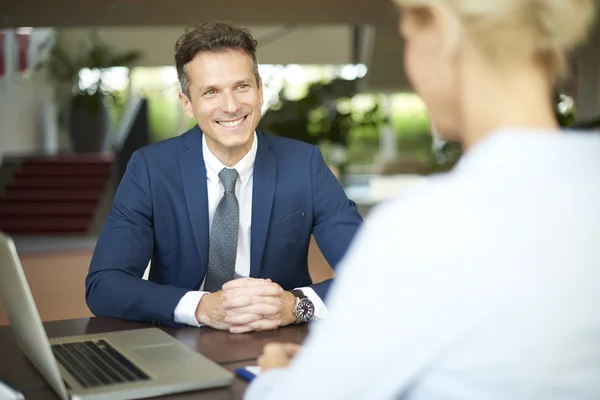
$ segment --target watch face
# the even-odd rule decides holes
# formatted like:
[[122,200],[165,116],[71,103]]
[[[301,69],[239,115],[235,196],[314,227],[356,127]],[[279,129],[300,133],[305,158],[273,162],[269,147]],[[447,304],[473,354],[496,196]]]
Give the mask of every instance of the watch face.
[[314,305],[309,299],[305,298],[300,300],[297,306],[296,311],[296,316],[299,322],[307,322],[313,317],[314,313]]

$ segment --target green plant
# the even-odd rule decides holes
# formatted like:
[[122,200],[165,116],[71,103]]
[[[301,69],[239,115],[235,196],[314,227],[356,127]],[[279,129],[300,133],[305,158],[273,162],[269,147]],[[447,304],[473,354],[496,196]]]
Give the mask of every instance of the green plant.
[[359,127],[374,127],[382,121],[377,104],[373,109],[362,114],[354,113],[348,102],[356,92],[357,80],[335,79],[327,83],[317,82],[310,85],[306,96],[297,100],[291,100],[284,98],[282,89],[279,102],[271,107],[263,116],[260,123],[261,129],[282,136],[292,138],[314,144],[328,143],[345,147],[348,145],[349,133],[352,129]]
[[[155,92],[151,95],[148,95],[148,113],[151,141],[156,142],[173,136],[176,131],[178,124],[179,114],[178,110],[179,106],[177,99],[167,94],[163,94]],[[194,124],[195,124],[195,120],[191,120]]]
[[[106,100],[110,103],[117,103],[120,99],[118,94],[108,89],[103,83],[103,72],[109,68],[121,66],[128,67],[141,57],[141,52],[136,50],[126,51],[118,51],[100,38],[96,31],[92,30],[85,42],[80,43],[78,51],[74,54],[64,47],[59,33],[56,37],[50,37],[42,46],[51,46],[50,54],[47,61],[40,66],[47,68],[49,77],[57,83],[70,85],[74,96],[81,96],[87,98],[88,109],[93,112],[97,111],[101,102]],[[87,68],[95,73],[95,78],[89,86],[84,88],[79,85],[79,74],[81,70]]]
[[[77,51],[66,46],[66,41],[60,33],[51,36],[41,45],[41,51],[49,51],[49,57],[37,68],[43,68],[51,80],[55,83],[58,108],[58,126],[70,136],[73,152],[96,152],[105,150],[108,134],[122,113],[125,102],[126,93],[111,90],[103,81],[104,73],[107,69],[115,67],[128,67],[142,55],[140,51],[118,51],[100,38],[93,29],[85,40],[81,42]],[[82,85],[80,81],[80,72],[85,69],[90,70],[86,84]]]

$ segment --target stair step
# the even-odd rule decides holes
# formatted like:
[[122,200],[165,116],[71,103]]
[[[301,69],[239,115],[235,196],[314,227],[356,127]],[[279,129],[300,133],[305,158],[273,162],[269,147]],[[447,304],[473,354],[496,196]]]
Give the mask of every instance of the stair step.
[[111,168],[110,164],[88,164],[82,165],[60,164],[39,164],[23,164],[19,170],[15,172],[14,178],[15,180],[23,176],[50,176],[54,175],[61,176],[79,176],[81,177],[96,176],[109,177]]
[[50,203],[28,202],[19,201],[11,202],[4,202],[0,199],[0,219],[9,216],[84,216],[91,217],[96,209],[96,204],[92,202],[62,202]]
[[48,155],[32,156],[20,158],[20,162],[23,164],[67,164],[71,165],[76,164],[91,164],[95,163],[100,164],[112,163],[114,160],[114,155],[111,153],[95,153],[73,154],[68,154]]
[[102,191],[90,189],[13,189],[9,188],[3,196],[3,200],[8,200],[13,202],[18,201],[41,202],[92,202],[97,203]]
[[85,233],[88,229],[89,221],[89,217],[70,217],[66,218],[56,217],[2,217],[0,220],[0,230],[9,234],[44,233]]
[[107,177],[97,176],[86,177],[60,176],[42,177],[25,175],[13,180],[8,186],[9,189],[25,189],[48,188],[87,188],[103,189],[107,181]]
[[11,179],[4,187],[0,199],[0,229],[10,234],[83,234],[87,233],[112,172],[114,157],[110,152],[102,154],[67,154],[52,156],[21,157],[15,160]]

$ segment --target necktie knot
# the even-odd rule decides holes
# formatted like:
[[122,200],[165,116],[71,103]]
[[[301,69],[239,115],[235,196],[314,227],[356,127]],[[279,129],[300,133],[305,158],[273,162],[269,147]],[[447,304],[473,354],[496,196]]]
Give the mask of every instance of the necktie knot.
[[219,173],[219,177],[223,185],[225,193],[235,193],[235,187],[238,175],[238,173],[236,169],[223,168]]

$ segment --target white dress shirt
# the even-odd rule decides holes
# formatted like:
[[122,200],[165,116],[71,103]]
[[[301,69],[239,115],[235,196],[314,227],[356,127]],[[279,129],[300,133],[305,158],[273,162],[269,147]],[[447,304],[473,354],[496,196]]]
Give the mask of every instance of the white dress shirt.
[[[252,212],[253,169],[258,147],[258,140],[255,132],[252,146],[248,153],[232,168],[236,169],[239,175],[236,184],[236,196],[238,201],[240,221],[239,220],[238,242],[235,271],[236,276],[243,277],[248,277],[250,273],[251,216]],[[224,193],[223,185],[218,176],[219,172],[226,167],[214,156],[207,146],[205,137],[203,135],[203,155],[207,173],[207,183],[209,226],[209,233],[212,228],[212,223],[216,209]],[[208,292],[200,291],[189,291],[178,303],[174,311],[174,319],[177,323],[195,326],[201,326],[194,315],[202,296]],[[315,317],[322,318],[327,315],[327,310],[323,302],[313,289],[309,287],[298,288],[315,304]]]
[[269,371],[255,379],[246,393],[246,400],[367,399],[449,400],[490,399],[600,399],[600,138],[595,134],[533,132],[512,130],[495,133],[470,149],[451,173],[436,177],[407,194],[379,206],[367,219],[345,259],[340,263],[336,280],[330,292],[329,317],[315,324],[302,350],[288,368]]

